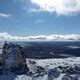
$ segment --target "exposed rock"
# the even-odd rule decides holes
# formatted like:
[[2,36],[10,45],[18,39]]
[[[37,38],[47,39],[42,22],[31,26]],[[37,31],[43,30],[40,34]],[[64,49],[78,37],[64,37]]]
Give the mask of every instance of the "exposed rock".
[[29,60],[29,63],[35,65],[37,63],[35,61]]
[[3,55],[0,54],[0,73],[1,75],[4,67]]
[[54,78],[58,78],[60,75],[60,73],[58,69],[56,68],[52,69],[49,69],[48,73],[48,77],[52,77],[53,75]]
[[36,74],[37,78],[39,76],[44,76],[45,74],[45,69],[43,67],[39,66],[37,66],[36,69]]
[[28,74],[26,73],[30,70],[29,69],[26,64],[20,64],[11,68],[11,72],[13,72],[18,75],[24,74]]
[[23,50],[21,46],[17,44],[12,43],[8,43],[5,42],[4,46],[3,44],[3,56],[5,63],[5,69],[7,70],[8,69],[10,71],[15,73],[16,74],[25,74],[29,71],[29,67],[28,69],[26,62],[26,58],[23,57]]

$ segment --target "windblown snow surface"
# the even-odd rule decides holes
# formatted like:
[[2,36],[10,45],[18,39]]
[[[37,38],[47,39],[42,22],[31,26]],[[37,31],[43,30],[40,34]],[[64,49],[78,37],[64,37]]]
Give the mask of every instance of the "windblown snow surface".
[[26,62],[29,68],[29,74],[23,75],[25,74],[21,75],[16,75],[12,73],[9,71],[3,71],[5,72],[1,75],[0,76],[0,80],[80,80],[80,57],[72,57],[74,58],[70,57],[72,58],[67,58],[61,59],[63,58],[55,59],[26,59]]

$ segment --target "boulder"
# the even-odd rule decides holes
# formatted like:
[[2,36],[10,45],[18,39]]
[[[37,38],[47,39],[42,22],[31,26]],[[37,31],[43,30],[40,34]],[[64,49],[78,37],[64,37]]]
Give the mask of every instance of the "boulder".
[[49,69],[48,73],[48,77],[52,77],[53,75],[54,78],[58,78],[60,74],[60,73],[57,68],[53,68],[55,69]]

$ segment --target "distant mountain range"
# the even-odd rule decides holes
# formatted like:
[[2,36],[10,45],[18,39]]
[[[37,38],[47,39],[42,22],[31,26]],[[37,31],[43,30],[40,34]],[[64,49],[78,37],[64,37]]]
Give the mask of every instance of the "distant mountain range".
[[62,41],[67,41],[65,40],[70,41],[79,41],[80,39],[80,34],[73,34],[59,35],[54,34],[50,35],[45,35],[31,36],[13,36],[5,32],[1,33],[0,34],[0,41],[6,41],[4,40],[11,41],[25,41],[32,40],[32,41],[36,40],[49,41],[57,40]]

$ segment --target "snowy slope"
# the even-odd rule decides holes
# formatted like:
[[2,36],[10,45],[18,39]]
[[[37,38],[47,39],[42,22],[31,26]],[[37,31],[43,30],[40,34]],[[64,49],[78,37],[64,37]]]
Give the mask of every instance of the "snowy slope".
[[[34,67],[36,66],[40,66],[44,68],[47,73],[41,78],[41,76],[37,77],[37,79],[36,78],[32,80],[79,80],[80,80],[80,57],[75,57],[71,58],[59,59],[45,59],[41,60],[29,59],[26,60],[29,67],[34,73],[36,68]],[[63,69],[60,68],[60,67],[64,68],[64,71],[67,70],[65,71],[67,72],[62,72]],[[30,64],[31,60],[33,63],[33,61],[36,62],[35,64],[31,63]],[[72,73],[69,73],[68,70],[72,70]],[[38,75],[36,73],[33,74]]]
[[[80,80],[80,57],[75,57],[71,58],[59,59],[26,59],[26,62],[29,68],[29,74],[28,72],[25,76],[24,74],[22,75],[16,75],[14,74],[9,71],[3,71],[5,72],[1,75],[0,76],[0,80]],[[69,71],[70,69],[70,73]]]
[[[32,70],[33,74],[34,75],[30,76],[22,75],[17,77],[16,80],[80,80],[80,71],[79,73],[80,69],[80,57],[75,57],[71,58],[59,59],[40,59],[42,60],[38,59],[37,60],[35,59],[26,59],[28,66],[31,72]],[[73,67],[77,66],[79,70],[77,71],[79,72],[78,74],[76,70],[75,73],[71,74],[63,73],[62,74],[60,68],[57,68],[60,66],[65,67],[70,66],[67,68],[72,68],[70,67],[75,68]],[[36,73],[36,67],[39,66],[40,66],[44,68],[47,73],[42,76],[40,76],[36,77],[36,75],[39,73]],[[53,70],[52,71],[52,72],[49,71]]]
[[62,66],[71,65],[72,66],[76,64],[79,65],[80,63],[80,57],[73,57],[69,58],[63,58],[55,59],[57,58],[51,59],[26,59],[28,65],[29,61],[30,60],[34,60],[35,61],[37,65],[44,67],[47,65],[49,66],[49,69],[60,66],[61,64]]

